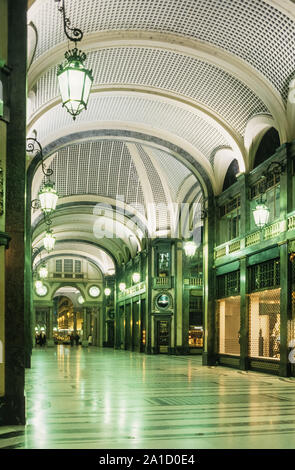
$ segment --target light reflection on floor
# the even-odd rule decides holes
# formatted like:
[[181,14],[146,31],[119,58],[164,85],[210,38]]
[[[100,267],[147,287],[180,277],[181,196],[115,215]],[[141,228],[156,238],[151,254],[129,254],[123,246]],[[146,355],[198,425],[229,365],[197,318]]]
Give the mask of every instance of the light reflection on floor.
[[141,449],[234,448],[294,448],[295,436],[295,379],[286,379],[253,372],[246,373],[222,367],[212,368],[201,366],[201,357],[187,356],[146,355],[133,352],[106,349],[60,346],[52,349],[33,351],[33,368],[26,372],[27,427],[0,427],[0,447],[25,448],[78,448],[117,449],[137,448]]

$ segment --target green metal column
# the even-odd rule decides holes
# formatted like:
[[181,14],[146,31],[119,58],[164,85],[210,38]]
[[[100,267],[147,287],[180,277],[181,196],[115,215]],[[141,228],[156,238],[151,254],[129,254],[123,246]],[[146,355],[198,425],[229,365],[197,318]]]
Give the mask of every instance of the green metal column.
[[[279,375],[285,377],[290,374],[290,364],[288,358],[288,322],[291,317],[291,275],[288,250],[288,241],[286,240],[279,244],[280,258],[280,283],[281,287],[280,298],[280,362]],[[287,223],[287,215],[292,209],[292,161],[289,155],[289,149],[286,147],[287,156],[286,167],[286,171],[281,174],[280,183],[280,217],[285,218]]]
[[5,396],[1,399],[0,410],[0,425],[25,424],[24,370],[25,366],[25,333],[27,329],[24,316],[25,306],[24,278],[25,258],[24,240],[25,236],[25,205],[26,157],[25,152],[26,144],[26,68],[27,20],[26,16],[27,0],[17,0],[8,3],[8,64],[12,69],[10,80],[10,122],[7,128],[7,155],[6,184],[6,231],[12,239],[5,254]]
[[147,310],[146,337],[146,353],[151,355],[152,351],[152,314],[151,316],[152,310],[152,246],[147,239],[147,268],[146,272],[147,276],[147,281],[146,306]]
[[205,220],[203,250],[203,261],[204,283],[203,288],[204,310],[204,349],[202,358],[203,360],[203,365],[215,365],[216,361],[215,340],[216,342],[215,333],[215,309],[216,277],[214,267],[214,252],[215,230],[215,201],[213,196],[210,196],[208,203],[208,214]]
[[246,257],[240,258],[240,369],[244,370],[248,370],[248,352],[249,330],[249,316],[248,299],[247,292],[248,288],[247,273],[247,262]]
[[[248,352],[249,330],[249,313],[248,298],[247,294],[248,290],[247,261],[246,257],[242,257],[240,260],[240,369],[244,370],[248,370]],[[249,189],[248,184],[248,175],[242,174],[237,178],[240,184],[240,233],[243,235],[248,233],[250,228],[250,219],[251,215],[250,210]]]
[[280,362],[279,375],[283,377],[287,377],[290,373],[290,364],[288,358],[288,321],[291,317],[291,298],[290,294],[291,290],[291,279],[289,261],[288,246],[288,242],[286,241],[279,245],[280,255],[280,282],[281,286],[280,299]]

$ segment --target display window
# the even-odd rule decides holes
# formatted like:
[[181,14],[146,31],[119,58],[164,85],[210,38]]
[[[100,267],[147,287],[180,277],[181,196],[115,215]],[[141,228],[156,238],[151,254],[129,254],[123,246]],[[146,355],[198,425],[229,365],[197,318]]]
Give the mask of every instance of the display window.
[[240,355],[240,296],[233,296],[218,300],[217,307],[217,312],[219,332],[219,353],[221,354]]
[[189,330],[189,347],[202,348],[203,348],[203,327],[201,326],[194,326],[190,325]]
[[280,288],[257,292],[250,294],[249,305],[249,357],[257,357],[280,360]]

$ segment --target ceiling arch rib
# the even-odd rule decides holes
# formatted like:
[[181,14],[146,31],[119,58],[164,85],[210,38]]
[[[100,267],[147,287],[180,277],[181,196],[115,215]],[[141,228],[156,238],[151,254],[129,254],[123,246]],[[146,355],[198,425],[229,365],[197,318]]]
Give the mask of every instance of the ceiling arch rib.
[[[57,241],[54,250],[50,252],[50,257],[69,256],[80,256],[84,258],[87,258],[95,264],[101,271],[105,275],[109,274],[110,275],[114,273],[116,269],[116,266],[111,256],[105,251],[101,248],[97,246],[81,241],[77,241],[73,250],[73,245],[71,242],[63,241]],[[47,253],[45,249],[41,247],[41,252],[42,260],[46,259]]]
[[[127,2],[119,2],[112,0],[105,2],[98,2],[94,5],[91,0],[72,0],[67,7],[67,12],[73,24],[77,24],[86,34],[95,31],[159,31],[197,40],[211,44],[230,53],[248,63],[266,77],[281,94],[286,96],[286,80],[295,68],[295,60],[293,52],[295,44],[295,25],[291,18],[278,9],[274,3],[270,4],[260,0],[252,0],[246,3],[242,0],[223,1],[217,0],[211,0],[209,9],[207,3],[202,0],[185,0],[179,4],[166,0],[160,3],[156,0],[149,0],[147,9],[146,0],[131,0]],[[36,0],[28,12],[28,20],[34,22],[39,32],[39,39],[35,58],[37,59],[48,50],[64,41],[64,36],[61,16],[55,3],[50,0]],[[264,24],[271,24],[270,28],[266,29]],[[46,18],[46,27],[44,27],[44,18]]]
[[[185,105],[176,105],[165,99],[155,100],[150,97],[117,95],[103,95],[99,94],[89,102],[89,107],[86,113],[78,117],[79,128],[84,128],[104,125],[110,128],[116,123],[121,127],[124,122],[124,128],[131,127],[137,129],[139,124],[143,126],[151,132],[155,131],[162,135],[169,135],[169,140],[175,140],[175,136],[183,143],[188,143],[198,154],[198,158],[212,181],[213,177],[212,166],[215,148],[221,146],[231,146],[235,152],[241,168],[245,166],[239,143],[212,119],[197,110]],[[72,132],[73,124],[69,115],[57,105],[38,119],[34,126],[37,131],[40,141],[44,139],[46,144],[64,134]]]
[[55,247],[53,251],[51,251],[49,255],[43,249],[42,256],[43,256],[42,261],[50,258],[66,256],[75,256],[90,260],[94,265],[98,267],[101,272],[105,275],[112,275],[116,270],[116,266],[114,262],[110,256],[104,251],[100,248],[82,242],[78,242],[73,247],[73,244],[65,242],[58,242]]
[[[141,247],[138,238],[130,239],[130,235],[135,236],[131,229],[116,219],[87,214],[78,211],[74,214],[73,211],[64,211],[64,213],[60,212],[56,213],[51,226],[57,241],[70,239],[78,241],[85,240],[98,245],[102,248],[106,248],[119,263],[119,253],[124,253],[124,247],[127,246],[133,257]],[[33,235],[33,244],[38,246],[42,245],[42,241],[47,228],[43,221],[35,228]],[[73,243],[73,249],[75,249],[75,243]]]
[[[165,228],[160,226],[163,221],[157,211],[162,203],[166,212],[173,202],[182,181],[190,172],[187,167],[166,151],[156,149],[149,145],[120,141],[103,140],[78,143],[62,148],[46,159],[46,164],[53,172],[52,180],[59,195],[58,207],[81,202],[89,202],[85,194],[96,195],[99,206],[108,207],[118,206],[118,202],[125,204],[127,209],[134,208],[135,214],[145,217],[143,221],[147,229],[147,208],[152,208],[156,211],[152,216],[157,222],[153,228],[149,230],[151,235],[158,229]],[[34,173],[32,196],[36,197],[46,180],[40,170]],[[39,211],[32,210],[32,221],[34,226],[41,215]],[[193,174],[193,180],[197,182],[196,178]],[[94,203],[95,198],[91,197]]]
[[33,263],[33,269],[38,269],[43,263],[47,263],[49,260],[63,257],[68,258],[76,258],[80,260],[84,260],[88,262],[97,271],[99,279],[100,278],[102,278],[102,273],[101,269],[96,260],[85,255],[82,255],[80,251],[79,254],[75,253],[73,256],[73,252],[69,253],[65,251],[58,253],[60,254],[44,253],[43,251],[41,259],[38,259],[38,257],[35,257]]
[[[261,112],[268,112],[267,107],[253,91],[239,80],[218,66],[190,56],[173,51],[149,47],[116,47],[94,51],[88,54],[87,61],[87,66],[92,69],[94,78],[93,89],[99,88],[114,87],[114,92],[118,86],[135,87],[141,87],[152,92],[156,90],[163,90],[183,96],[202,105],[207,109],[223,118],[237,132],[243,134],[246,123],[251,116]],[[35,94],[33,114],[58,97],[59,93],[55,65],[42,75],[34,85]],[[162,72],[169,69],[169,73]]]

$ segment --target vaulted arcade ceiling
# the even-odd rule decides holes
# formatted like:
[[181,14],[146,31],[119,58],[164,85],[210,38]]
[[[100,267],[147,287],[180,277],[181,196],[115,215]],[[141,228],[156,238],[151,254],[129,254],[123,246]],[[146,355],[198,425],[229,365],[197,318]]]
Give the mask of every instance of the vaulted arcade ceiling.
[[[60,207],[86,211],[84,203],[115,200],[117,196],[124,196],[124,202],[143,224],[147,223],[147,204],[200,200],[201,191],[209,184],[216,195],[221,191],[226,172],[231,162],[236,158],[241,172],[251,169],[251,150],[267,129],[273,127],[277,128],[282,143],[295,137],[294,127],[290,121],[289,85],[295,70],[295,5],[290,0],[128,0],[121,2],[114,0],[65,0],[66,12],[72,25],[83,29],[84,37],[79,46],[87,55],[86,65],[93,70],[94,80],[88,108],[74,121],[61,106],[56,74],[57,67],[69,45],[64,36],[62,17],[54,0],[28,1],[28,137],[35,129],[48,159],[47,164],[53,167],[57,189],[61,196]],[[134,255],[140,244],[140,234],[133,233],[137,241],[130,242],[130,234],[122,236],[121,259]],[[42,183],[41,171],[37,167],[31,191],[36,195]],[[33,213],[33,230],[41,230],[37,213]],[[113,240],[105,243],[111,252],[118,249]],[[155,217],[155,232],[161,229],[161,217]]]

